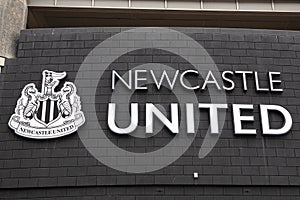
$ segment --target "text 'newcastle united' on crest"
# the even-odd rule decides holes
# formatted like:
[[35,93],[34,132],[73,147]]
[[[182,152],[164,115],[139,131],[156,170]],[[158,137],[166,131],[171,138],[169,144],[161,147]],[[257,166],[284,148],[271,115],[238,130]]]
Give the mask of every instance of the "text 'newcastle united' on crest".
[[60,73],[45,70],[43,72],[42,89],[41,93],[37,90],[35,84],[31,83],[25,86],[22,92],[22,96],[18,101],[15,110],[15,114],[12,115],[9,122],[9,126],[14,129],[16,134],[29,138],[40,139],[58,138],[75,132],[85,122],[85,118],[81,109],[81,104],[79,96],[76,94],[77,90],[74,84],[70,82],[65,82],[61,90],[56,93],[55,88],[59,85],[60,81],[66,77],[66,72]]

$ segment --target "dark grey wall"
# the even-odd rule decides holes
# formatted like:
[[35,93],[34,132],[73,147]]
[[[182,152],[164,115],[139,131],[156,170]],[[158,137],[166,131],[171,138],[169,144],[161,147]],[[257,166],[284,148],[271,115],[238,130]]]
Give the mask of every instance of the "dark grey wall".
[[[205,159],[199,159],[197,155],[203,139],[203,135],[209,126],[208,118],[205,114],[198,135],[190,149],[179,159],[167,168],[152,173],[136,175],[119,172],[105,166],[92,157],[84,147],[76,133],[66,137],[44,141],[27,139],[17,136],[8,127],[7,123],[14,109],[23,87],[28,83],[33,82],[40,88],[42,70],[64,71],[68,72],[68,80],[73,81],[76,76],[76,72],[86,55],[98,44],[112,35],[122,31],[118,28],[93,28],[89,29],[47,29],[22,31],[19,44],[18,58],[8,60],[1,76],[0,105],[1,112],[0,119],[0,183],[3,195],[14,198],[26,197],[39,199],[43,196],[73,198],[72,196],[86,196],[92,200],[98,195],[106,195],[109,200],[122,196],[127,199],[162,199],[158,196],[166,195],[166,199],[190,199],[204,195],[222,199],[223,194],[229,198],[238,198],[242,195],[254,195],[249,198],[268,195],[282,199],[281,195],[296,199],[299,194],[300,176],[300,137],[299,133],[300,93],[300,32],[215,29],[195,29],[189,28],[177,29],[189,35],[202,44],[214,59],[220,70],[252,70],[261,72],[274,71],[280,71],[284,92],[276,94],[264,93],[256,93],[252,83],[248,92],[243,94],[241,86],[237,87],[235,91],[227,94],[228,103],[250,103],[255,104],[255,118],[259,119],[258,104],[277,104],[282,105],[289,110],[292,115],[294,122],[292,130],[287,135],[271,137],[262,137],[258,120],[253,124],[258,130],[257,136],[237,136],[233,135],[232,118],[229,112],[221,137],[212,152]],[[138,51],[117,60],[115,64],[124,69],[143,63],[160,61],[170,65],[176,64],[188,67],[187,62],[175,59],[167,53],[152,55],[153,51]],[[165,132],[151,139],[141,140],[125,137],[112,136],[115,142],[128,149],[143,148],[142,150],[160,147],[172,137]],[[147,100],[162,101],[158,94],[148,95]],[[195,171],[199,172],[199,178],[194,180],[192,175]],[[96,105],[105,110],[107,103]],[[165,90],[166,98],[171,99],[171,95]],[[208,93],[202,93],[199,97],[206,97]],[[141,102],[146,101],[141,98],[135,98]],[[276,123],[276,116],[272,123]],[[140,59],[142,55],[146,60]]]

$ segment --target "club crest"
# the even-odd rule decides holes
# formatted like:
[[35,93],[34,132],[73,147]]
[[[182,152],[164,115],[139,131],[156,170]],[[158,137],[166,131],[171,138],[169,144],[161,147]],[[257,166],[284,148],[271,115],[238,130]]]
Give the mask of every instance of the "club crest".
[[41,74],[43,75],[42,84],[42,90],[40,93],[36,88],[35,84],[31,83],[25,86],[22,92],[22,96],[18,101],[15,110],[15,114],[12,115],[9,122],[9,126],[19,135],[24,137],[36,139],[48,139],[61,137],[75,132],[85,122],[85,118],[81,109],[80,97],[76,93],[76,88],[74,84],[66,81],[60,91],[55,91],[61,80],[67,76],[66,72],[60,73],[46,70]]

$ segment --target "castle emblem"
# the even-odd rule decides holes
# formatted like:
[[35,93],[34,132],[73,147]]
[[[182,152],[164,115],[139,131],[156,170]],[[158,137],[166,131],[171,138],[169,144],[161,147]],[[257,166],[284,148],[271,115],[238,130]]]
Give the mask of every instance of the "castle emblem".
[[9,122],[9,126],[19,135],[24,137],[36,139],[48,139],[61,137],[76,132],[79,127],[84,124],[85,120],[81,107],[80,99],[76,92],[76,88],[74,84],[66,81],[60,91],[56,91],[60,81],[66,77],[66,72],[60,73],[46,70],[41,74],[43,75],[42,84],[42,90],[40,93],[36,88],[35,84],[31,83],[25,86],[22,92],[22,96],[18,101],[15,110],[15,114],[12,115]]

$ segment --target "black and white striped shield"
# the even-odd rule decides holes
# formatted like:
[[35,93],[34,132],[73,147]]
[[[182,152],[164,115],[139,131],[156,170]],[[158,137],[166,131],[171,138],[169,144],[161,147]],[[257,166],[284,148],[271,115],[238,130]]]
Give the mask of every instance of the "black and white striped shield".
[[42,101],[40,103],[40,107],[38,111],[37,116],[38,119],[46,124],[48,124],[57,118],[59,115],[58,105],[56,100],[46,99],[48,100]]

